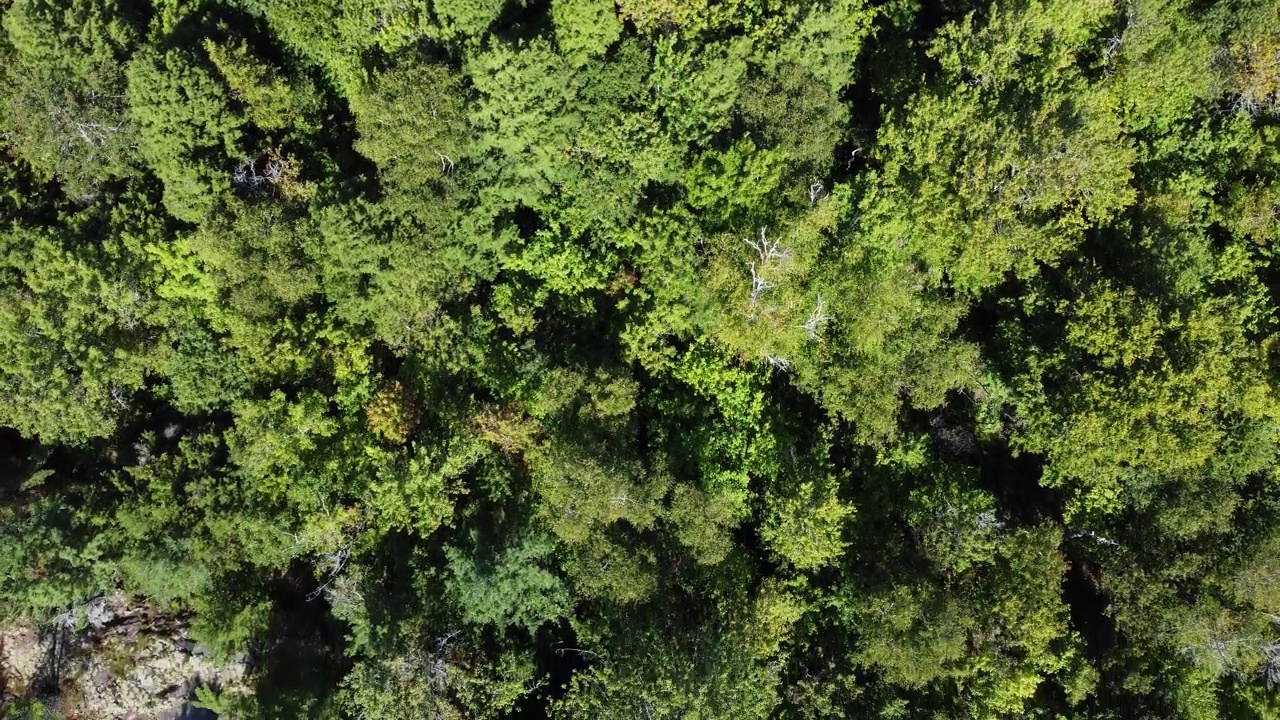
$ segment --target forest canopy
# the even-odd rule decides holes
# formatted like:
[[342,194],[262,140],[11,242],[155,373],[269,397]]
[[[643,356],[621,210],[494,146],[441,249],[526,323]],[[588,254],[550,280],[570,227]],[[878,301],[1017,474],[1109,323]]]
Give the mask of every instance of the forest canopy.
[[184,616],[211,654],[248,658],[254,692],[217,698],[225,718],[995,719],[1280,718],[1280,264],[1280,4],[1256,0],[0,0],[0,621],[47,621],[111,591]]

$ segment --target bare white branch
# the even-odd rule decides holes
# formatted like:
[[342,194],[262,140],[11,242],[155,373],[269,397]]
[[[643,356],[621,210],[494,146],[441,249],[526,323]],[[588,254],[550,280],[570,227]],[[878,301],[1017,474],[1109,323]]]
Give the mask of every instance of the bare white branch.
[[819,292],[817,299],[815,308],[806,321],[800,327],[805,330],[809,341],[815,340],[820,332],[821,327],[832,319],[825,311],[825,304],[822,296]]
[[758,262],[748,263],[751,276],[749,295],[750,301],[750,308],[749,319],[755,319],[757,304],[763,295],[774,288],[773,284],[766,280],[763,273],[771,263],[783,264],[790,255],[790,251],[781,247],[781,240],[768,240],[766,229],[761,228],[758,241],[748,238],[743,241],[756,252],[759,258]]
[[450,157],[438,151],[434,151],[440,160],[442,173],[449,174],[454,170],[454,163]]
[[274,187],[279,185],[284,179],[286,166],[284,161],[269,155],[269,159],[262,165],[259,172],[259,162],[249,158],[241,158],[232,171],[232,179],[234,186],[247,193],[259,191],[268,186]]
[[815,177],[809,188],[809,195],[811,207],[819,200],[826,196],[826,191],[823,185],[819,179]]
[[284,164],[278,160],[270,160],[265,166],[262,175],[263,181],[269,184],[274,185],[278,184],[282,177],[284,169]]
[[759,254],[762,271],[770,262],[776,260],[781,262],[790,257],[790,251],[780,247],[781,240],[768,240],[765,229],[761,228],[759,241],[745,238],[744,242]]
[[109,394],[112,400],[123,410],[128,411],[130,407],[124,396],[123,390],[114,384],[111,384],[109,390]]
[[1120,543],[1090,530],[1080,529],[1076,529],[1070,531],[1066,536],[1071,539],[1080,538],[1087,538],[1105,546],[1120,547]]
[[757,303],[763,294],[774,288],[773,285],[766,280],[762,275],[758,274],[755,262],[750,264],[751,282],[749,294],[753,318]]

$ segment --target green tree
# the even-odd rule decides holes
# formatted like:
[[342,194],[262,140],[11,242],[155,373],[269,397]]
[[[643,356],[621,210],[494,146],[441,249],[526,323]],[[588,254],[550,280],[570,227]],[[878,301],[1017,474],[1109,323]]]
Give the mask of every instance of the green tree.
[[[359,137],[354,148],[377,165],[379,178],[390,190],[407,194],[405,205],[421,203],[432,188],[440,194],[453,185],[452,174],[463,171],[456,165],[464,160],[468,145],[466,119],[463,109],[464,91],[459,78],[445,67],[410,62],[406,60],[374,77],[361,94],[355,107]],[[424,97],[424,90],[432,94]]]
[[920,264],[929,284],[976,294],[998,284],[1009,271],[1024,279],[1035,274],[1040,263],[1051,263],[1081,244],[1089,226],[1108,222],[1134,201],[1129,181],[1135,160],[1133,147],[1124,137],[1113,97],[1104,88],[1091,85],[1079,59],[1081,49],[1096,41],[1111,8],[1106,2],[1090,6],[1075,2],[1035,2],[995,8],[989,22],[980,26],[972,16],[944,29],[929,51],[943,72],[930,89],[917,93],[900,112],[893,112],[877,140],[877,155],[884,164],[862,208],[861,222],[871,244],[903,249]]
[[570,613],[573,605],[564,582],[539,563],[546,563],[555,549],[550,539],[529,535],[519,540],[512,546],[487,553],[493,557],[470,557],[457,548],[446,548],[451,576],[449,587],[467,622],[478,625],[491,625],[502,629],[509,626],[524,627],[532,636],[542,624],[560,620]]
[[0,55],[6,62],[0,81],[5,89],[0,106],[0,123],[4,128],[7,143],[15,153],[47,176],[57,178],[70,196],[83,196],[108,178],[129,175],[139,131],[126,109],[126,78],[121,68],[140,41],[135,23],[140,20],[124,7],[111,2],[22,0],[7,7],[2,20],[7,42],[0,42]]
[[240,130],[243,121],[231,108],[226,99],[226,91],[198,59],[185,52],[174,50],[161,53],[149,50],[135,56],[126,68],[130,115],[139,126],[139,154],[164,185],[166,210],[177,219],[193,223],[202,220],[231,189],[231,175],[227,159],[239,156]]

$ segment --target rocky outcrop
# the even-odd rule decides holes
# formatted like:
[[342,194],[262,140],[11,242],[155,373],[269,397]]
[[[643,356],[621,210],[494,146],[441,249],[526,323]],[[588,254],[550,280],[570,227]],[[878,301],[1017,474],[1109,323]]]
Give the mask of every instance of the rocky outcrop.
[[55,619],[48,627],[22,624],[0,629],[0,677],[6,701],[39,699],[63,717],[102,720],[146,720],[197,716],[183,708],[199,684],[234,692],[244,691],[246,665],[242,662],[217,662],[189,638],[185,617],[157,612],[117,594],[97,598]]

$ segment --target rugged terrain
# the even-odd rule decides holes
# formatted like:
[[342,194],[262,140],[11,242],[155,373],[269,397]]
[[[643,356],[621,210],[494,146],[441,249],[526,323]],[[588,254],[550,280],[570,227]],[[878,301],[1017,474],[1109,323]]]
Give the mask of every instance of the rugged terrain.
[[0,672],[6,708],[40,703],[57,716],[69,718],[139,720],[214,717],[192,704],[195,689],[201,685],[233,692],[241,688],[246,668],[243,661],[219,662],[187,637],[187,622],[183,616],[158,612],[118,594],[97,598],[44,624],[29,622],[8,626],[0,632]]

